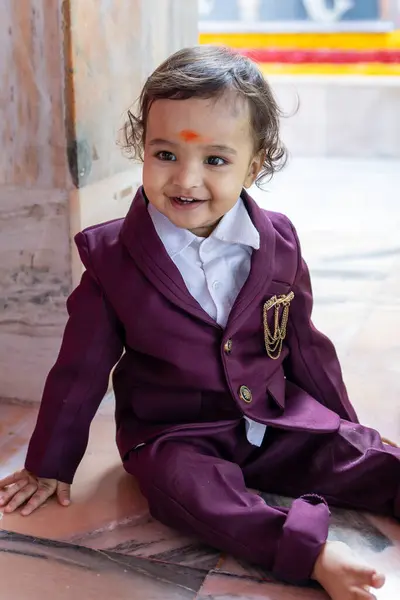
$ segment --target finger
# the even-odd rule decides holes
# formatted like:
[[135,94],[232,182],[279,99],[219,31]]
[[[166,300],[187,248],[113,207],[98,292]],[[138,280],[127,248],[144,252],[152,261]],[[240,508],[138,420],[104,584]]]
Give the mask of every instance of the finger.
[[63,482],[58,482],[57,489],[57,496],[59,503],[63,506],[67,506],[69,505],[71,501],[70,496],[70,484],[67,484]]
[[38,487],[36,483],[29,483],[20,491],[14,496],[4,510],[5,512],[10,513],[17,509],[20,506],[29,498],[35,493]]
[[20,491],[23,487],[29,483],[28,479],[23,479],[18,481],[10,486],[9,486],[7,490],[0,494],[0,506],[4,506],[7,505],[11,498],[13,498],[16,493]]
[[55,490],[51,487],[47,486],[40,486],[34,494],[27,503],[25,507],[21,511],[22,516],[28,516],[35,510],[40,506],[46,502],[53,494]]
[[0,489],[1,489],[18,482],[21,479],[27,479],[28,475],[28,474],[25,470],[21,470],[21,471],[16,472],[0,480]]

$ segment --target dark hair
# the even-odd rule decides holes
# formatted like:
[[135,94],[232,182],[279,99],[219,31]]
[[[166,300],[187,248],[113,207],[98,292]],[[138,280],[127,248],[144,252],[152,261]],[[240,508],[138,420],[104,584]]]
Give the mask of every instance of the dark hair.
[[280,139],[279,130],[279,120],[282,114],[269,85],[255,63],[235,51],[225,47],[203,45],[180,50],[163,62],[146,81],[138,101],[137,115],[128,110],[128,119],[124,127],[124,147],[132,158],[143,160],[143,152],[148,114],[153,102],[160,99],[171,99],[182,100],[194,97],[203,98],[218,98],[228,90],[232,90],[249,102],[254,140],[255,153],[265,150],[265,161],[256,182],[259,186],[264,180],[272,177],[274,173],[282,168],[286,162],[287,156],[286,150]]

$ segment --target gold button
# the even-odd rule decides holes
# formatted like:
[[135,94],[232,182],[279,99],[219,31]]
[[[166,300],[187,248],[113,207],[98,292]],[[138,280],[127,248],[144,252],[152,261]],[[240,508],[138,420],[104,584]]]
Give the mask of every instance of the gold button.
[[224,347],[224,352],[227,354],[231,354],[232,350],[233,344],[231,339],[229,339],[225,342]]
[[251,403],[252,401],[252,393],[250,389],[246,386],[242,385],[239,390],[239,395],[241,399],[242,400],[246,403]]

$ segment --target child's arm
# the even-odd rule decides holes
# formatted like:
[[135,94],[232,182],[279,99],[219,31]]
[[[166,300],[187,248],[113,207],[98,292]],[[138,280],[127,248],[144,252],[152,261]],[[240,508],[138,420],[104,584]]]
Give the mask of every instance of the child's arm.
[[55,493],[61,505],[68,506],[70,499],[70,484],[87,446],[90,424],[107,389],[110,371],[123,353],[123,335],[120,325],[91,268],[89,254],[82,234],[79,249],[86,268],[80,284],[66,302],[69,316],[58,358],[47,378],[37,423],[30,442],[24,469],[0,481],[0,504],[6,512],[11,512],[26,502],[21,514],[28,515]]
[[37,423],[30,442],[25,467],[32,473],[39,477],[59,480],[70,484],[87,446],[90,424],[107,390],[110,371],[121,356],[123,348],[123,339],[121,329],[116,317],[94,275],[88,269],[83,275],[81,282],[68,300],[67,305],[69,315],[58,359],[47,377]]
[[311,320],[313,301],[312,290],[308,268],[301,255],[300,244],[295,230],[293,229],[296,240],[298,252],[298,267],[293,289],[295,296],[291,303],[287,335],[287,341],[290,351],[284,366],[287,379],[297,384],[316,399],[336,413],[342,418],[354,422],[358,422],[357,415],[348,397],[336,351],[331,341],[315,328]]

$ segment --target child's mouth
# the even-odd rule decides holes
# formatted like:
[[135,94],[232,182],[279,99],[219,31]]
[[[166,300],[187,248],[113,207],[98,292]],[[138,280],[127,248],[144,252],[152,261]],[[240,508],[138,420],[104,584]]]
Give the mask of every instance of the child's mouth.
[[203,202],[205,202],[205,200],[198,199],[189,197],[173,197],[171,199],[175,205],[182,207],[193,207]]

